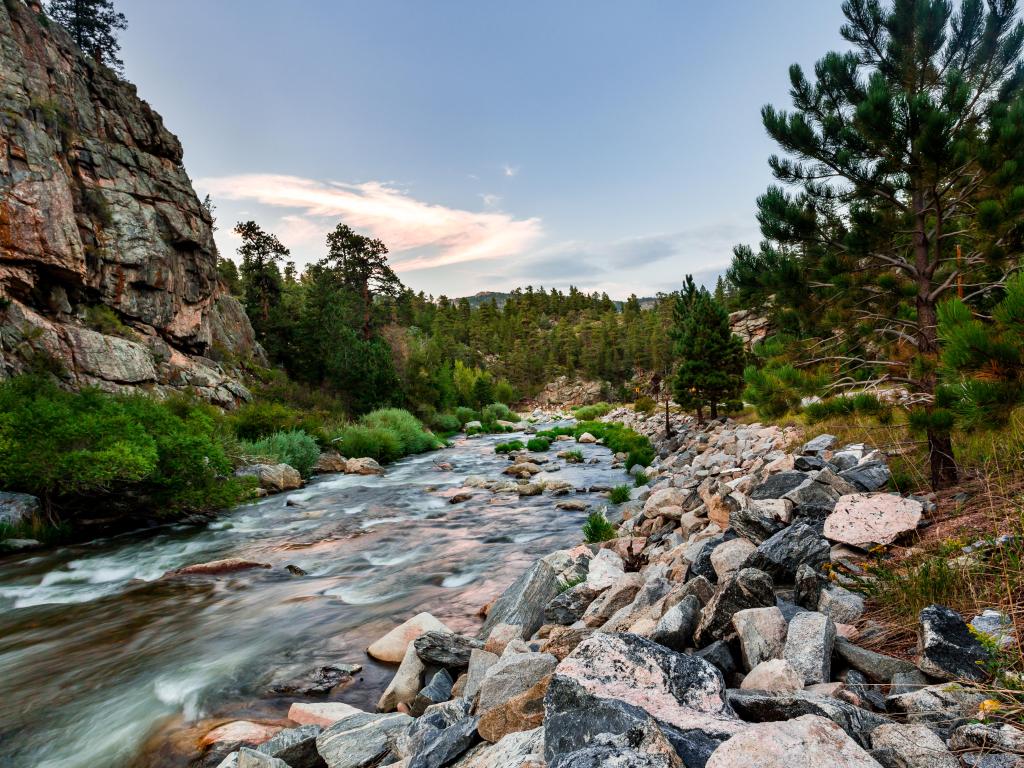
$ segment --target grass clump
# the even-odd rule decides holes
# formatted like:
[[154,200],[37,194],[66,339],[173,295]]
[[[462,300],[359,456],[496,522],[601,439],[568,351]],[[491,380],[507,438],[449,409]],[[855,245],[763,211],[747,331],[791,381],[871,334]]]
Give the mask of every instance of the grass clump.
[[119,316],[109,307],[105,305],[89,306],[85,311],[85,323],[91,329],[105,335],[131,338],[134,334],[121,320]]
[[608,423],[592,421],[580,422],[575,429],[574,435],[577,439],[583,434],[588,432],[596,438],[603,440],[605,445],[614,452],[627,454],[626,464],[630,467],[637,466],[649,466],[654,459],[655,454],[653,446],[648,438],[625,427],[620,423]]
[[506,404],[498,402],[485,406],[481,411],[480,420],[485,424],[494,424],[499,421],[506,421],[513,422],[518,421],[518,415],[513,412]]
[[408,411],[397,408],[387,408],[373,411],[361,417],[359,423],[363,426],[373,429],[383,429],[390,430],[398,436],[400,442],[403,455],[409,455],[423,453],[440,447],[440,443],[436,437],[424,429],[422,423]]
[[353,424],[342,428],[333,442],[338,451],[343,455],[350,458],[371,458],[382,464],[393,462],[403,456],[401,439],[394,431],[384,428],[372,428],[359,424]]
[[612,410],[612,406],[605,402],[600,402],[595,404],[582,406],[573,409],[574,417],[580,421],[591,421],[606,415]]
[[566,592],[574,587],[586,582],[587,578],[586,575],[578,574],[563,579],[559,579],[557,583],[557,590],[559,594]]
[[551,441],[544,437],[537,436],[527,441],[526,447],[529,451],[536,452],[544,452],[550,449]]
[[607,519],[603,510],[599,510],[590,513],[582,528],[584,538],[587,543],[598,543],[610,540],[616,537],[616,529]]
[[842,397],[835,397],[808,404],[803,410],[806,419],[811,425],[830,418],[857,415],[876,417],[881,424],[890,423],[892,419],[892,409],[870,393],[860,393],[855,395]]
[[456,408],[455,409],[454,414],[461,426],[473,421],[478,421],[481,419],[479,413],[471,408],[461,406]]
[[652,414],[657,406],[656,400],[648,396],[640,396],[634,403],[633,407],[635,412],[642,413],[646,415]]
[[623,484],[612,488],[609,494],[610,501],[615,504],[621,504],[630,500],[630,486]]
[[563,459],[568,463],[581,463],[585,460],[582,451],[578,449],[564,451]]
[[296,469],[304,477],[309,478],[320,454],[320,447],[314,439],[301,430],[293,430],[286,432],[277,432],[253,442],[243,441],[239,447],[245,455],[255,458],[267,458],[276,463],[285,463]]
[[649,481],[649,477],[645,472],[641,471],[637,471],[634,475],[634,483],[635,487],[639,488],[645,486]]
[[518,440],[500,443],[495,446],[495,453],[500,454],[506,454],[521,450],[523,450],[525,446],[522,442]]

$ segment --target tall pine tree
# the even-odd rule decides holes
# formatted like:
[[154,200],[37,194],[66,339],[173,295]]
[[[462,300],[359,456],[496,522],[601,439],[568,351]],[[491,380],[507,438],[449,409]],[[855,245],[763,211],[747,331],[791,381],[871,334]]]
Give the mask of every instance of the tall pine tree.
[[50,17],[68,31],[82,52],[90,56],[119,73],[123,73],[123,61],[119,58],[120,48],[116,33],[127,28],[127,22],[124,14],[116,11],[111,0],[50,0],[47,6],[47,12]]

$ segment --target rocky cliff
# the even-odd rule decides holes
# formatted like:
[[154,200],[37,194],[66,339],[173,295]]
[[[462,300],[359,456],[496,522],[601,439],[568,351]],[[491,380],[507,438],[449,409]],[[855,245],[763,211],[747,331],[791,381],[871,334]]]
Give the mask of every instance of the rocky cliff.
[[73,387],[92,385],[116,392],[130,388],[189,389],[227,407],[249,396],[229,369],[231,364],[261,353],[242,307],[219,286],[211,219],[199,202],[182,163],[182,146],[133,86],[81,53],[64,31],[18,0],[2,0],[0,7],[0,379],[42,365]]

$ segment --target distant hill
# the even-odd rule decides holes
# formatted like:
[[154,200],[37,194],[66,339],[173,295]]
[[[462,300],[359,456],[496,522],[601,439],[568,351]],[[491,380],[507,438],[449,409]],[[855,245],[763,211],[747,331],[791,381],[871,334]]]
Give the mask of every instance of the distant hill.
[[[489,302],[494,298],[499,308],[503,307],[508,298],[511,294],[508,292],[482,291],[466,298],[471,307],[475,308]],[[654,307],[657,300],[655,297],[641,297],[639,299],[642,309],[650,309]],[[617,307],[621,309],[626,300],[613,300]],[[461,299],[457,299],[454,301],[461,301]]]

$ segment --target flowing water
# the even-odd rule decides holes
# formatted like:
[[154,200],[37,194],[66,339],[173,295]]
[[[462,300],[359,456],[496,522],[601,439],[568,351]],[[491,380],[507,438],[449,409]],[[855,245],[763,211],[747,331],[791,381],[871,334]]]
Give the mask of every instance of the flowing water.
[[[478,493],[470,500],[453,506],[442,494],[473,475],[497,478],[508,460],[493,453],[494,445],[515,435],[457,441],[452,448],[399,461],[382,478],[339,475],[317,478],[301,491],[242,506],[203,526],[177,526],[0,560],[0,766],[7,768],[117,768],[123,766],[185,765],[204,719],[227,717],[283,718],[292,699],[268,693],[274,680],[327,663],[359,663],[365,667],[354,682],[326,697],[371,709],[394,670],[369,660],[363,649],[391,627],[418,612],[429,611],[456,630],[476,630],[479,611],[538,556],[577,543],[585,513],[555,509],[555,498]],[[564,464],[552,478],[568,480],[579,488],[608,487],[625,482],[625,472],[611,468],[611,454],[600,446],[574,446],[599,463]],[[162,578],[168,570],[232,556],[270,564],[272,568],[212,577]],[[293,577],[285,566],[298,565],[307,575]],[[603,500],[594,492],[575,496],[596,503]]]

